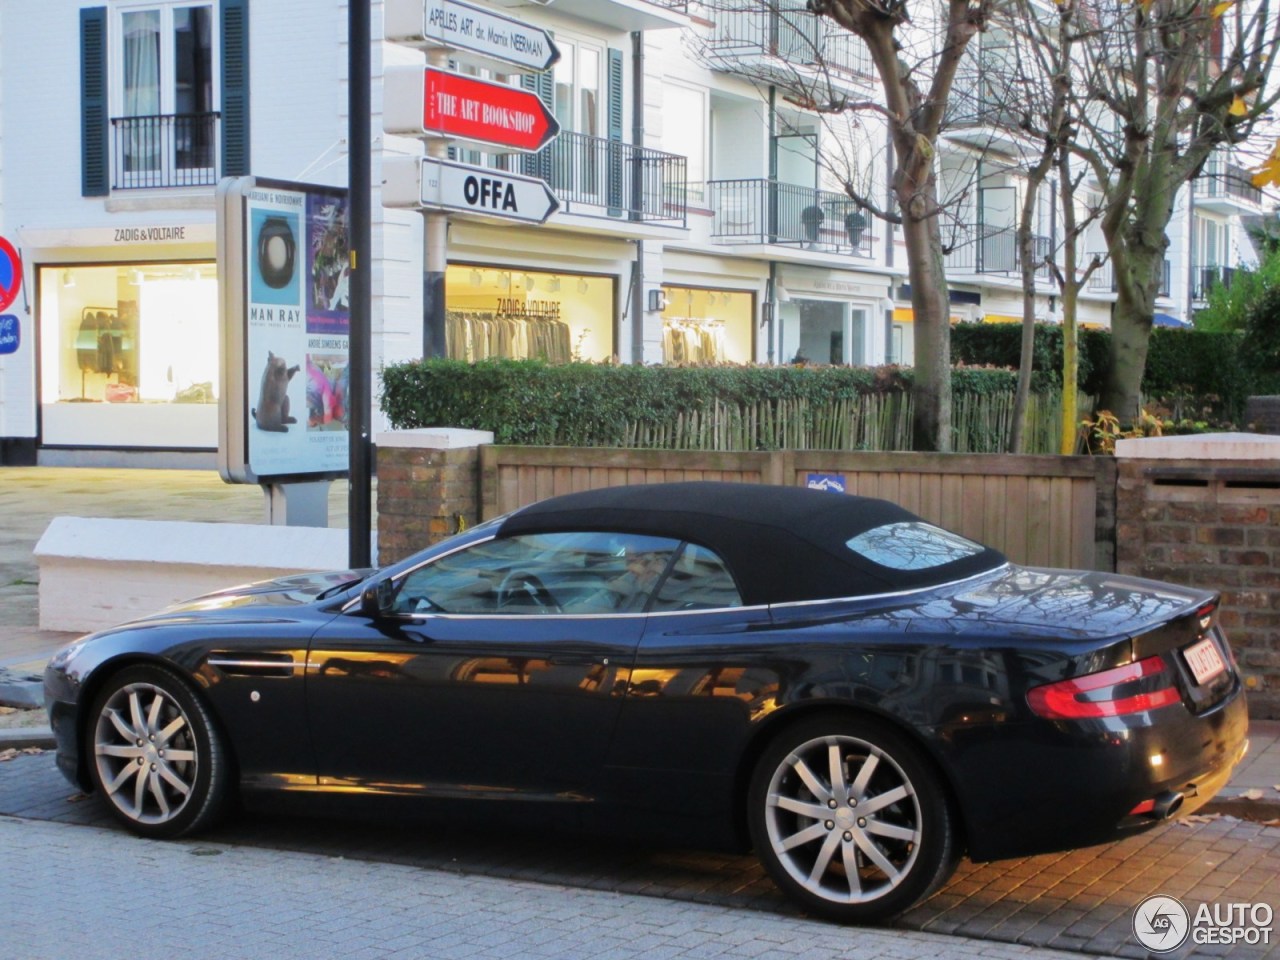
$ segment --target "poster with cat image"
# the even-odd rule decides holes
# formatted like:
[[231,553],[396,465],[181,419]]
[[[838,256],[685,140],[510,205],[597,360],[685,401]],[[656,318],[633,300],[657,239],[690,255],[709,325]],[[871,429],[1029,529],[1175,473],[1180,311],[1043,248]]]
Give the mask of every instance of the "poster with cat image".
[[347,202],[343,189],[278,185],[260,181],[244,195],[245,337],[244,342],[247,468],[258,479],[342,474],[348,465],[346,397],[349,315],[346,296],[347,268]]

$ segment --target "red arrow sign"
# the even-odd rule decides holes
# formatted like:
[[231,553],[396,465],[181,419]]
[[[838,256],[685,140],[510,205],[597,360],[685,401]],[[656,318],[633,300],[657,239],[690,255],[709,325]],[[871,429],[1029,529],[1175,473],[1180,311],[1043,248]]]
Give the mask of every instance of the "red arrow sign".
[[559,123],[535,94],[509,86],[426,67],[424,81],[424,107],[423,126],[425,130],[475,141],[531,152],[539,150],[558,135]]

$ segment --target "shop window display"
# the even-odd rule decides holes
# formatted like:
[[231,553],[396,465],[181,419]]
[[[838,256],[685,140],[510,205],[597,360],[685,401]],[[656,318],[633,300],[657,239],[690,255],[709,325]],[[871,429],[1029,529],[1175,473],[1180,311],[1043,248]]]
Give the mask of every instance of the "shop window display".
[[614,278],[460,265],[450,265],[446,273],[446,349],[448,357],[472,362],[491,358],[538,359],[553,363],[606,361],[614,356]]
[[[145,264],[41,267],[39,273],[39,318],[41,330],[41,398],[44,412],[43,442],[52,444],[199,447],[216,445],[216,432],[210,434],[203,422],[215,423],[218,394],[218,332],[215,264],[209,263]],[[191,417],[163,415],[160,409],[201,407],[215,411]]]
[[754,296],[751,292],[716,290],[666,286],[667,307],[663,314],[663,357],[665,363],[751,363],[754,359]]

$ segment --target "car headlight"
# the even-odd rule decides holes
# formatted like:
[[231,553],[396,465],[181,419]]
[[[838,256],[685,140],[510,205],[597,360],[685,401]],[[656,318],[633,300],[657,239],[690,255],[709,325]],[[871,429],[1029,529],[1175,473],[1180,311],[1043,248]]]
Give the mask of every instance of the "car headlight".
[[50,666],[56,668],[62,668],[71,660],[81,652],[87,644],[87,638],[75,642],[56,651],[49,661]]

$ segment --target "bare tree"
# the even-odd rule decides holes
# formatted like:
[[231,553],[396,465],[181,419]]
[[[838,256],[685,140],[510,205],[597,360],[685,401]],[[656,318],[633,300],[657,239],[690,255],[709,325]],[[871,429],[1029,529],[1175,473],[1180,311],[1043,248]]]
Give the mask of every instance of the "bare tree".
[[[1017,230],[1024,304],[1018,386],[1008,450],[1021,453],[1034,356],[1036,273],[1047,266],[1061,294],[1063,347],[1062,428],[1058,452],[1071,455],[1076,447],[1078,398],[1078,297],[1091,275],[1102,263],[1097,256],[1079,273],[1077,243],[1101,212],[1095,208],[1078,213],[1076,195],[1088,169],[1072,162],[1079,121],[1072,112],[1078,101],[1071,95],[1079,73],[1073,54],[1079,31],[1080,0],[1059,0],[1054,11],[1044,11],[1031,0],[1020,0],[1007,12],[1009,33],[1014,39],[1011,55],[1002,66],[1015,124],[1036,148],[1028,161],[1026,186]],[[1036,250],[1033,233],[1038,195],[1052,171],[1057,173],[1058,206],[1062,219],[1061,243],[1056,249]]]
[[936,159],[948,101],[968,43],[986,26],[992,0],[914,0],[809,0],[809,9],[836,22],[866,43],[878,75],[895,163],[891,186],[901,219],[914,317],[915,365],[913,443],[915,450],[950,450],[950,309],[945,265]]
[[1073,38],[1084,81],[1072,87],[1073,112],[1082,125],[1074,149],[1089,166],[1103,196],[1102,226],[1118,292],[1112,319],[1111,360],[1100,404],[1126,422],[1136,419],[1156,296],[1161,285],[1169,225],[1179,191],[1200,175],[1214,149],[1243,142],[1280,95],[1272,70],[1280,43],[1280,23],[1268,0],[1220,0],[1094,0],[1080,9],[1086,15]]

